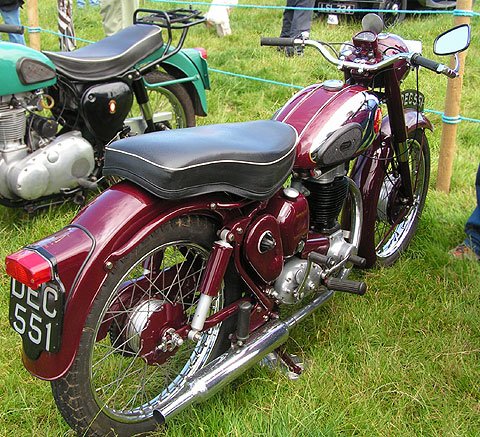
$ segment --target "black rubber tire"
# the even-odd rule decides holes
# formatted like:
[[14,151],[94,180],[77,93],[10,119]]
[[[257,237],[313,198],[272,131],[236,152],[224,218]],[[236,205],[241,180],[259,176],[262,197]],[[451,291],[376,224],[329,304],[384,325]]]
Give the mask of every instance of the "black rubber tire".
[[[168,99],[170,105],[176,115],[176,121],[172,122],[169,128],[175,129],[177,128],[194,127],[196,124],[194,107],[191,99],[186,89],[181,83],[177,83],[163,87],[159,87],[155,89],[148,89],[148,93],[153,113],[162,110]],[[146,81],[151,84],[160,83],[175,80],[173,76],[157,70],[149,73],[145,76]],[[157,98],[161,96],[160,100]]]
[[430,151],[428,141],[423,130],[417,129],[409,133],[409,158],[411,171],[417,161],[413,161],[418,155],[421,148],[422,154],[417,173],[412,173],[412,185],[414,189],[414,204],[404,218],[395,226],[394,230],[386,240],[379,246],[382,241],[382,237],[390,231],[396,214],[398,215],[398,209],[394,212],[396,205],[394,192],[398,187],[399,180],[392,177],[392,161],[387,162],[384,180],[377,202],[377,214],[375,222],[375,250],[378,263],[385,266],[393,265],[410,243],[416,231],[425,203],[428,189],[430,174]]
[[[400,23],[404,21],[406,14],[398,12],[399,13],[386,13],[381,12],[377,14],[383,19],[385,29],[388,29],[395,25]],[[393,10],[401,11],[407,9],[407,0],[384,0],[382,5],[381,5],[380,9]]]
[[[129,327],[125,320],[131,321],[137,315],[143,316],[145,309],[138,310],[142,301],[154,302],[160,295],[159,287],[152,285],[154,280],[164,280],[167,276],[151,273],[156,269],[147,263],[159,258],[161,266],[169,260],[166,271],[174,263],[172,269],[183,266],[189,272],[186,276],[176,273],[174,277],[179,279],[161,287],[169,292],[161,295],[164,304],[170,300],[181,303],[183,308],[190,308],[183,313],[190,319],[198,293],[196,293],[200,273],[205,267],[205,261],[216,238],[216,225],[206,217],[188,216],[166,223],[141,242],[136,249],[117,262],[91,307],[82,334],[77,355],[71,367],[64,377],[51,383],[54,398],[60,412],[66,421],[79,435],[97,437],[142,435],[155,429],[157,423],[151,418],[162,391],[166,399],[169,395],[166,389],[175,391],[181,383],[173,377],[185,378],[225,351],[230,345],[229,336],[236,327],[236,318],[232,317],[223,322],[216,332],[214,327],[202,335],[202,340],[194,344],[188,340],[169,358],[160,365],[148,366],[128,347],[120,348],[112,339],[112,332],[97,341],[97,332],[108,317],[112,321],[110,327],[119,320],[123,320],[124,344],[131,344]],[[230,304],[240,297],[242,285],[232,266],[228,267],[219,296],[215,310]],[[137,277],[144,280],[150,292],[142,288],[141,281],[138,289],[141,296],[136,302],[122,301],[120,310],[114,296],[122,295],[128,282]],[[192,276],[194,286],[185,285]],[[131,419],[129,423],[119,420],[123,417]],[[114,383],[114,395],[109,391]],[[118,407],[118,402],[123,402],[122,409]],[[132,297],[137,285],[133,285]],[[132,401],[140,404],[129,405]],[[103,410],[99,404],[106,405]]]

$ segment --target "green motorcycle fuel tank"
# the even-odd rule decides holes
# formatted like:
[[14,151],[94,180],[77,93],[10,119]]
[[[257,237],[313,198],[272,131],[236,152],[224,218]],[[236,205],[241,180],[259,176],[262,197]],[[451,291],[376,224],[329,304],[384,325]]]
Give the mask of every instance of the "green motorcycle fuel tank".
[[22,45],[8,42],[0,42],[0,49],[2,56],[0,59],[0,70],[2,73],[2,81],[0,81],[0,96],[25,92],[30,91],[52,85],[56,82],[56,74],[54,65],[45,55],[38,51]]

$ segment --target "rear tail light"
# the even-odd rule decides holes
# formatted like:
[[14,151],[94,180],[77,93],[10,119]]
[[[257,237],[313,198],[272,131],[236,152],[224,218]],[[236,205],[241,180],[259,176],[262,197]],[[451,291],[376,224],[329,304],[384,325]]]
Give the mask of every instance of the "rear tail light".
[[52,267],[49,261],[37,253],[26,249],[23,249],[15,253],[6,257],[6,268],[7,274],[19,282],[33,289],[35,289],[41,284],[52,280]]
[[380,131],[383,119],[383,116],[381,108],[377,108],[375,115],[374,122],[374,126],[373,124],[375,134],[379,132]]
[[202,58],[206,60],[207,58],[207,53],[206,49],[205,49],[201,47],[196,47],[193,49],[197,50],[200,54]]

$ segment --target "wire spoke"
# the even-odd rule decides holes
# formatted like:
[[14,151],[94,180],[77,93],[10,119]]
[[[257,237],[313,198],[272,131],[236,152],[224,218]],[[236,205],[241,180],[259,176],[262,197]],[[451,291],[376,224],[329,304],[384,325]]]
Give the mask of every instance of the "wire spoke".
[[[131,267],[111,293],[111,297],[105,306],[95,335],[100,338],[95,344],[91,359],[91,374],[92,388],[99,403],[113,414],[132,415],[146,417],[152,414],[158,399],[168,397],[182,386],[187,378],[205,364],[213,349],[219,330],[219,326],[210,329],[197,344],[187,342],[173,352],[169,353],[155,365],[156,358],[146,358],[141,355],[150,353],[145,348],[142,332],[149,324],[151,316],[165,305],[181,305],[186,323],[190,323],[198,300],[197,291],[208,257],[208,252],[196,244],[183,242],[164,245],[150,252]],[[223,297],[214,299],[212,311],[218,311],[223,305]],[[161,350],[151,357],[164,356]],[[156,346],[149,341],[147,349]],[[102,335],[97,334],[101,327]]]

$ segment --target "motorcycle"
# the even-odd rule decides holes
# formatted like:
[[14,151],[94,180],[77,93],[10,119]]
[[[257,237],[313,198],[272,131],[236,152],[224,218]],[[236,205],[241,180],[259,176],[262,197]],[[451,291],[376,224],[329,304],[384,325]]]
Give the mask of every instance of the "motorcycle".
[[[210,89],[205,50],[201,49],[181,49],[189,28],[205,21],[199,11],[178,9],[170,11],[156,11],[139,8],[134,15],[134,24],[114,35],[72,52],[40,52],[18,44],[0,42],[1,61],[2,70],[6,76],[0,87],[0,204],[10,207],[24,207],[29,211],[71,198],[78,204],[84,204],[86,190],[97,189],[103,163],[105,146],[113,140],[140,133],[195,126],[195,115],[206,116],[206,102],[205,89]],[[0,25],[0,31],[23,33],[23,27]],[[176,47],[172,46],[173,33],[181,30]]]
[[[326,43],[304,39],[262,38],[262,45],[314,47],[325,59],[344,71],[346,81],[330,80],[301,89],[269,120],[196,127],[189,129],[153,133],[115,141],[106,148],[104,173],[124,180],[103,192],[63,229],[7,257],[6,271],[12,278],[9,321],[23,340],[23,365],[35,376],[50,381],[55,402],[68,424],[82,436],[129,435],[147,433],[194,403],[204,400],[271,353],[292,372],[301,373],[301,365],[283,348],[291,329],[339,291],[363,296],[367,284],[347,278],[351,268],[393,263],[412,238],[424,205],[429,179],[429,150],[425,131],[433,127],[419,109],[421,93],[416,93],[415,109],[403,105],[399,85],[409,70],[422,67],[454,78],[457,72],[408,49],[405,40],[395,35],[382,33],[378,16],[364,20],[364,29],[334,57]],[[436,54],[456,53],[469,46],[470,28],[464,24],[439,36],[435,42]],[[382,116],[382,103],[386,104],[388,115]]]

